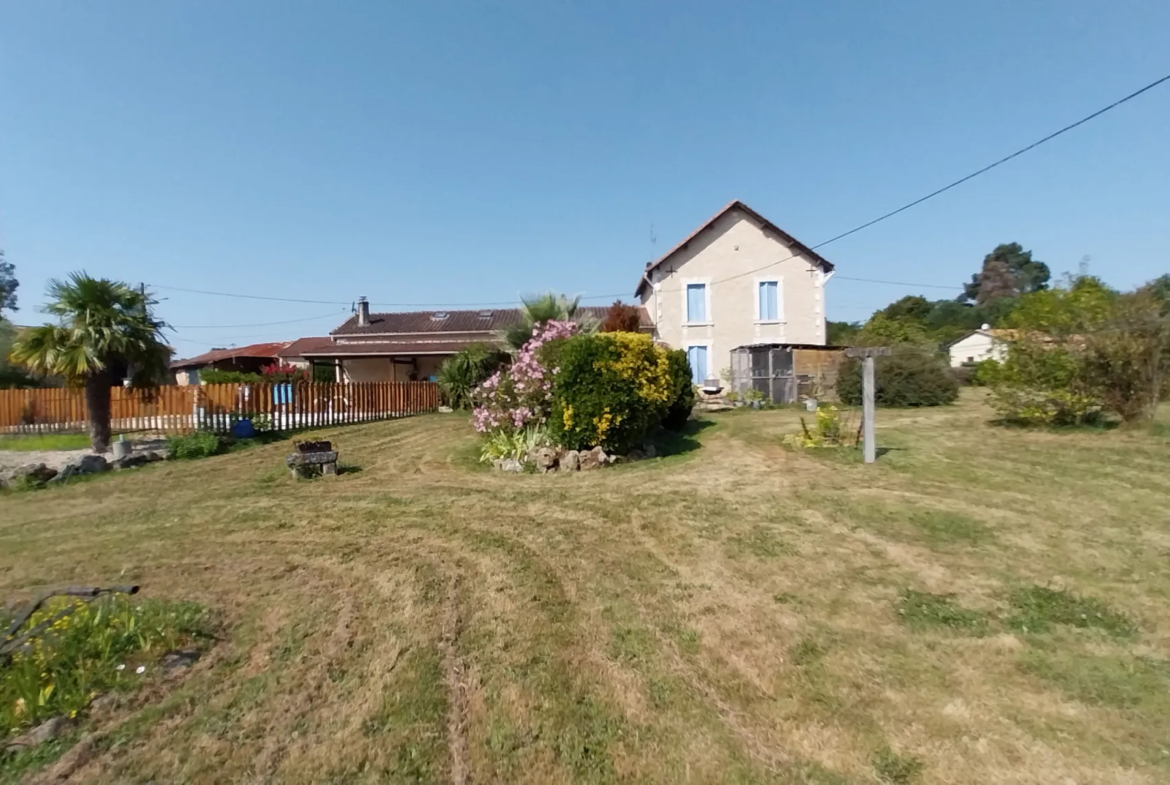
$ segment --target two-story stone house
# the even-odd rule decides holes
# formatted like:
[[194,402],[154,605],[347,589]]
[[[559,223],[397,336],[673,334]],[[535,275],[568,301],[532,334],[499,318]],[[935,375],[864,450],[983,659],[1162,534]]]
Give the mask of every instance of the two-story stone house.
[[696,384],[715,378],[729,365],[731,350],[744,345],[771,343],[825,345],[825,285],[833,273],[834,265],[740,201],[731,202],[662,257],[646,266],[636,291],[659,340],[671,346],[686,349]]

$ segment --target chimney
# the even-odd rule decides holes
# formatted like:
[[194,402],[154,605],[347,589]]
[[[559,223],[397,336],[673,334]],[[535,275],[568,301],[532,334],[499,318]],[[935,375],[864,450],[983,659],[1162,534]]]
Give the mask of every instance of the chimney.
[[369,311],[369,304],[366,297],[362,296],[357,299],[357,326],[362,327],[369,326],[370,322]]

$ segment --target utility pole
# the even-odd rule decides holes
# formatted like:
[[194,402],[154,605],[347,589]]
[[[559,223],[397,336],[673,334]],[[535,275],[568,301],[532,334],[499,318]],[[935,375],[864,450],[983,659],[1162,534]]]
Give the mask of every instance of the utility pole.
[[875,356],[887,356],[892,353],[890,347],[857,347],[846,349],[846,356],[863,358],[862,374],[863,434],[863,442],[864,462],[868,464],[876,461],[875,420]]

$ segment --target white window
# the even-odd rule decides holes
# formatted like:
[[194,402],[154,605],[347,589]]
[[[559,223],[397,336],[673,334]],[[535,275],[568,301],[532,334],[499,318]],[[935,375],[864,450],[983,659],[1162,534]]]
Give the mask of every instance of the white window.
[[685,286],[685,295],[686,321],[690,324],[708,324],[708,313],[707,286],[705,282],[688,282]]
[[775,323],[783,320],[782,286],[779,280],[756,280],[756,321],[764,323]]

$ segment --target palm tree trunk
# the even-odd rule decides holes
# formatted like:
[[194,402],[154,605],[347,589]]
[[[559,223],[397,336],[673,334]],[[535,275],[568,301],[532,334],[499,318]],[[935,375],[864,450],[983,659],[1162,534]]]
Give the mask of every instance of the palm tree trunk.
[[110,378],[107,373],[99,372],[88,375],[85,384],[86,405],[89,421],[89,433],[93,452],[102,453],[108,451],[111,438],[111,405]]

